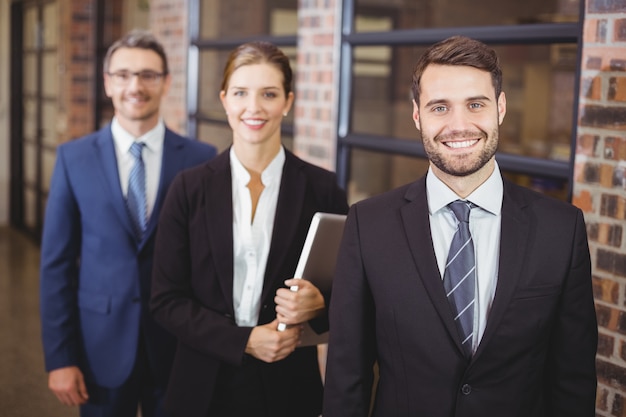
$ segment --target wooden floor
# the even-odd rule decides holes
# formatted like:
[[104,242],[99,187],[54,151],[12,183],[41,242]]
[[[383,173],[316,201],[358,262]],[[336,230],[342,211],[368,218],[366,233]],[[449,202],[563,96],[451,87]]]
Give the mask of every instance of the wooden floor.
[[12,229],[0,227],[0,417],[71,417],[78,416],[78,409],[61,405],[47,387],[47,375],[44,370],[40,333],[39,308],[39,248],[28,238]]

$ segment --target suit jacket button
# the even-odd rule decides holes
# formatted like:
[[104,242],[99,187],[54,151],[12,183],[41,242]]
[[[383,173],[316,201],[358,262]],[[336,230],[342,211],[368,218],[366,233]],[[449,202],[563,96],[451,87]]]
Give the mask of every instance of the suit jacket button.
[[461,389],[461,391],[463,395],[469,395],[471,393],[472,389],[470,385],[468,384],[464,384]]

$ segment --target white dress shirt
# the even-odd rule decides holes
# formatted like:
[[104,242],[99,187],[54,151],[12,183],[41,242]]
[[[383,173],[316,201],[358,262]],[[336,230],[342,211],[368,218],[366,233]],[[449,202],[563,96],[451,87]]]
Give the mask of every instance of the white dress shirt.
[[129,152],[133,142],[144,142],[145,144],[142,153],[142,158],[144,163],[146,178],[147,219],[149,219],[154,207],[159,186],[160,181],[165,128],[164,122],[160,120],[155,127],[143,135],[136,138],[128,132],[121,126],[116,118],[113,118],[111,125],[112,134],[115,147],[116,156],[120,183],[123,194],[126,198],[128,190],[128,184],[130,172],[135,162],[135,157]]
[[[501,227],[501,211],[503,196],[503,183],[497,162],[494,171],[488,179],[465,199],[479,206],[471,210],[469,226],[475,248],[476,264],[476,294],[474,318],[473,353],[477,349],[484,332],[495,293],[497,282]],[[457,228],[458,221],[452,210],[447,207],[448,204],[460,198],[428,169],[426,184],[430,223],[434,248],[440,273],[443,278],[450,245]]]
[[277,155],[262,173],[261,178],[264,188],[258,201],[254,218],[252,220],[252,204],[250,192],[247,186],[250,180],[250,175],[238,159],[231,146],[230,157],[232,178],[233,214],[234,273],[233,282],[233,298],[236,322],[240,326],[256,326],[258,322],[264,278],[270,246],[279,191],[285,159],[285,153],[282,147]]

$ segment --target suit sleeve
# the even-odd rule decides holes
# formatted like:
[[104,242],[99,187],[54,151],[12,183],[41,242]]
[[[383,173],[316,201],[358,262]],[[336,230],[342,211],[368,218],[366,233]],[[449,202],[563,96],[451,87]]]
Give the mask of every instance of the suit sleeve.
[[189,220],[193,210],[188,202],[186,186],[183,175],[178,175],[171,185],[166,197],[160,217],[156,237],[152,281],[152,289],[150,307],[156,321],[178,338],[179,342],[216,359],[233,364],[239,364],[243,361],[245,349],[252,327],[238,327],[234,317],[214,310],[203,304],[195,295],[192,283],[193,274],[204,274],[203,279],[216,279],[209,270],[198,271],[192,268],[192,249],[190,243],[192,233],[205,233],[205,230],[192,230],[189,225]]
[[598,336],[591,277],[591,265],[585,226],[582,214],[579,210],[575,226],[575,238],[572,247],[572,255],[569,273],[559,306],[560,310],[558,315],[547,362],[547,380],[551,382],[545,385],[549,391],[545,393],[545,398],[549,405],[548,415],[555,417],[593,416],[595,414],[596,378],[595,360]]
[[353,206],[348,216],[338,258],[329,312],[330,316],[330,330],[323,412],[324,417],[367,417],[369,410],[373,378],[373,367],[375,359],[375,336],[374,305],[364,268],[360,239],[357,206]]
[[57,158],[51,181],[44,222],[41,250],[40,281],[40,309],[45,365],[47,371],[59,368],[78,364],[78,320],[76,287],[78,278],[78,262],[81,244],[80,220],[81,216],[68,176],[64,155],[64,147],[59,147],[57,154]]

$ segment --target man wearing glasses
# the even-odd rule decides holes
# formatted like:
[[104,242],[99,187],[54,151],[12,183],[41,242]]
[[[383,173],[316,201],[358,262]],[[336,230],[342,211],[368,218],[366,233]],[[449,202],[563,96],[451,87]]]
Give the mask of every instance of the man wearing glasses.
[[147,310],[152,266],[154,237],[161,204],[172,179],[181,170],[211,159],[217,153],[213,146],[179,136],[167,128],[160,115],[160,103],[172,83],[163,46],[149,32],[133,31],[109,47],[104,62],[104,80],[106,95],[111,98],[115,111],[112,122],[99,131],[58,147],[56,164],[51,182],[42,237],[40,293],[42,332],[46,369],[49,373],[49,387],[63,404],[80,407],[80,417],[136,417],[139,408],[143,417],[164,417],[161,405],[175,347],[174,338],[153,322]]

